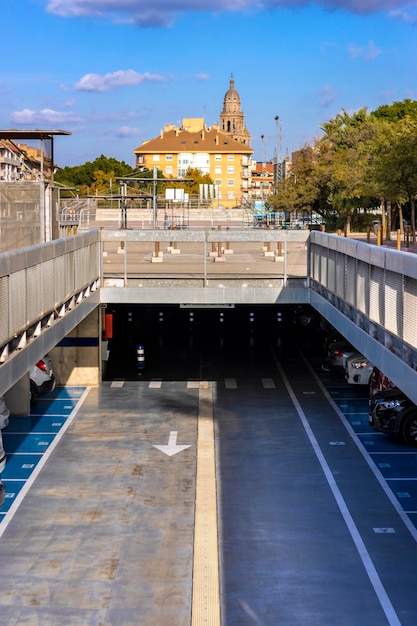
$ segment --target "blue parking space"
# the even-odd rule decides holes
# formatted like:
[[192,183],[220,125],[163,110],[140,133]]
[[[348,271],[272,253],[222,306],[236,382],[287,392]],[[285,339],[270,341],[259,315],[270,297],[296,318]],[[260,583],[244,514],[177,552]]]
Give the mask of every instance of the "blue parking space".
[[383,475],[387,480],[392,479],[402,479],[405,477],[415,477],[417,465],[417,455],[416,451],[411,450],[409,451],[403,451],[398,453],[394,452],[380,454],[374,459],[378,467]]
[[317,366],[316,372],[331,397],[345,417],[365,449],[379,470],[403,509],[417,529],[417,448],[406,444],[393,437],[374,431],[368,423],[368,391],[366,387],[351,385],[345,383],[339,373],[324,372]]
[[25,480],[13,480],[9,479],[4,481],[6,488],[6,494],[4,502],[0,512],[0,524],[6,517],[9,512],[12,505],[25,485],[27,481]]
[[405,512],[410,512],[417,513],[417,478],[413,480],[389,480],[387,481],[391,489],[403,508]]
[[6,489],[5,501],[0,511],[0,524],[4,520],[24,488],[28,486],[28,482],[34,479],[36,470],[41,462],[49,452],[53,443],[64,428],[86,389],[85,387],[58,387],[53,391],[33,401],[30,415],[18,416],[11,415],[9,426],[3,432],[3,443],[7,457],[6,467],[1,477]]

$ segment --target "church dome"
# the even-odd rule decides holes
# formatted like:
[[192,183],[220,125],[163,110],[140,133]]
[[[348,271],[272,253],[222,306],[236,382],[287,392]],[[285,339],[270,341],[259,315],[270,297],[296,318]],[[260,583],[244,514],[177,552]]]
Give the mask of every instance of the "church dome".
[[234,86],[234,80],[232,77],[230,80],[230,86],[224,97],[224,106],[223,111],[232,111],[230,110],[236,111],[240,110],[240,97]]

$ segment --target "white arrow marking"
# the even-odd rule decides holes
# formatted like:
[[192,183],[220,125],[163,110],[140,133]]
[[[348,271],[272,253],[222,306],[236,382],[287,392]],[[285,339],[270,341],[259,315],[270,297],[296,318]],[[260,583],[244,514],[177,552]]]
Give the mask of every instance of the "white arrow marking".
[[177,445],[177,439],[178,431],[170,431],[169,439],[167,445],[152,445],[170,457],[190,447],[190,445]]

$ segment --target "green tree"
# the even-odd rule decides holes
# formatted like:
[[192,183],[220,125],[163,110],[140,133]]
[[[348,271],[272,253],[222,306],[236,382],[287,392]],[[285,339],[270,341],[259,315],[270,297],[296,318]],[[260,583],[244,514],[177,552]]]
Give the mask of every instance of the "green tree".
[[131,175],[135,170],[123,161],[119,161],[112,157],[109,158],[102,155],[92,162],[87,162],[82,165],[58,169],[54,177],[56,182],[79,190],[80,195],[90,195],[103,192],[106,187],[106,179],[108,189],[111,179],[113,187],[116,187],[116,178]]
[[268,198],[267,206],[271,209],[277,211],[287,211],[291,212],[308,211],[313,211],[325,217],[331,207],[327,200],[329,193],[326,180],[323,176],[318,167],[319,159],[319,155],[315,147],[310,146],[307,144],[302,148],[294,153],[291,168],[290,175],[279,183],[277,193]]
[[333,119],[323,125],[324,136],[318,141],[318,148],[320,155],[320,167],[327,180],[329,191],[328,199],[334,211],[339,215],[339,219],[349,233],[352,220],[359,210],[366,213],[370,208],[378,207],[380,203],[378,192],[370,174],[370,148],[376,136],[378,136],[379,122],[368,116],[366,108],[362,108],[351,116],[344,110]]
[[382,105],[372,112],[370,116],[390,122],[397,122],[407,117],[417,122],[417,101],[408,99],[406,99],[401,102],[395,102],[390,105]]
[[186,178],[192,179],[192,182],[185,182],[181,185],[184,189],[186,193],[193,195],[198,195],[200,191],[200,184],[213,184],[213,180],[208,173],[203,174],[199,168],[188,167],[185,177]]
[[414,243],[416,239],[415,218],[415,200],[417,193],[417,121],[407,116],[400,121],[386,126],[384,135],[379,137],[379,142],[375,145],[374,164],[375,177],[384,193],[385,197],[400,203],[408,202],[410,207],[412,236]]

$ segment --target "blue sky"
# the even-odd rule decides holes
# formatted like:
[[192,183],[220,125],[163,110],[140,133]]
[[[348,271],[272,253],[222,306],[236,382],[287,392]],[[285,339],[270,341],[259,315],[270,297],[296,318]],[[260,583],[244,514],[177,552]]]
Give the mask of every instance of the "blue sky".
[[69,137],[58,137],[55,142],[55,161],[60,166],[81,164],[103,154],[134,165],[133,150],[145,140],[157,136],[164,124],[180,122],[184,117],[204,117],[208,125],[218,121],[229,79],[233,75],[257,160],[272,159],[277,151],[278,136],[275,115],[281,119],[283,157],[320,135],[320,125],[344,109],[352,113],[365,105],[370,111],[381,105],[408,98],[417,99],[417,48],[416,43],[417,1],[387,0],[324,0],[313,3],[305,0],[108,0],[2,0],[2,47],[5,52],[0,77],[0,128],[19,128],[65,129],[73,134]]

